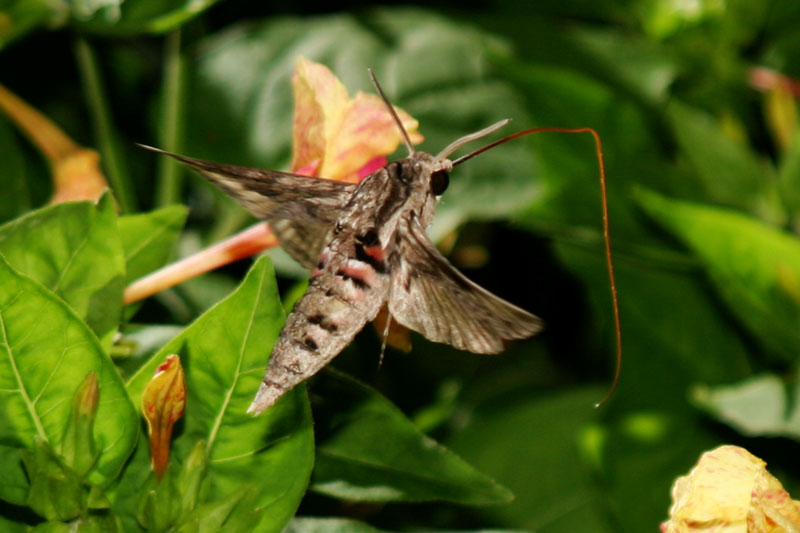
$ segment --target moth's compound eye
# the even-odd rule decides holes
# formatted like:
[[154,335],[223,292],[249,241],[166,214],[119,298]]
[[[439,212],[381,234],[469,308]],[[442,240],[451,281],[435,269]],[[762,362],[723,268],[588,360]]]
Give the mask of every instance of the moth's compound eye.
[[432,173],[430,182],[431,184],[431,189],[434,195],[438,196],[444,193],[447,188],[449,184],[449,173],[445,170],[439,170]]

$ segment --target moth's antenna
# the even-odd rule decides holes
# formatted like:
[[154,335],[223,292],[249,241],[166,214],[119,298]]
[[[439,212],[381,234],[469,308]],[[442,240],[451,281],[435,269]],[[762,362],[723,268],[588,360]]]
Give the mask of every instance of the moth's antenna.
[[435,158],[437,160],[442,160],[458,149],[463,145],[486,136],[503,127],[509,123],[510,119],[505,119],[483,129],[468,135],[462,137],[454,141],[440,152]]
[[393,106],[384,93],[372,69],[368,68],[369,75],[374,86],[387,107],[392,117],[400,130],[410,156],[414,154],[415,152],[409,137]]
[[570,133],[590,133],[594,139],[599,168],[600,184],[602,193],[601,198],[602,222],[605,245],[606,266],[608,271],[614,323],[616,336],[616,366],[612,383],[605,397],[594,405],[599,407],[608,401],[614,393],[619,383],[622,363],[622,344],[619,305],[611,249],[607,198],[605,169],[602,151],[602,144],[599,134],[593,129],[588,127],[576,128],[565,128],[543,127],[524,130],[500,139],[459,158],[452,162],[453,166],[460,164],[483,152],[496,146],[525,135],[543,132]]

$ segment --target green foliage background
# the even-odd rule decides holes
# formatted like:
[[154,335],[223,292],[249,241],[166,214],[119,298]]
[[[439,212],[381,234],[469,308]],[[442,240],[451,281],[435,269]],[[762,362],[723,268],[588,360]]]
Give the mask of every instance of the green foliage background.
[[[99,150],[120,214],[111,200],[44,207],[51,192],[49,172],[36,150],[0,114],[0,481],[0,529],[58,531],[81,519],[88,530],[159,530],[356,531],[491,528],[548,532],[654,531],[668,514],[670,485],[706,450],[723,443],[738,443],[765,460],[791,493],[800,494],[797,358],[800,351],[800,143],[795,102],[787,88],[758,91],[752,75],[757,66],[800,77],[800,5],[791,0],[612,1],[421,3],[415,6],[312,3],[268,5],[239,1],[104,0],[60,3],[10,0],[0,4],[0,81],[51,118],[79,143]],[[352,92],[370,89],[366,68],[374,68],[391,100],[418,118],[427,151],[436,152],[456,137],[509,117],[514,130],[539,126],[595,128],[603,138],[625,355],[619,390],[607,405],[595,410],[613,374],[613,329],[602,243],[597,165],[590,136],[543,134],[508,143],[457,168],[430,233],[452,245],[449,258],[478,283],[544,318],[547,331],[494,357],[468,354],[415,337],[411,354],[390,351],[378,368],[379,339],[369,328],[319,377],[256,420],[244,414],[284,317],[280,301],[298,281],[297,269],[281,254],[199,277],[136,306],[122,307],[124,284],[252,223],[249,215],[198,177],[135,147],[134,142],[157,145],[197,157],[265,168],[286,169],[291,147],[291,73],[298,55],[327,64]],[[170,482],[154,489],[138,409],[143,386],[168,353],[179,353],[186,368],[189,399],[185,419],[175,431]],[[73,393],[90,370],[97,371],[101,398],[93,435],[101,450],[93,469],[82,478],[48,451],[62,445]],[[71,507],[43,493],[36,479],[57,480],[83,499]]]

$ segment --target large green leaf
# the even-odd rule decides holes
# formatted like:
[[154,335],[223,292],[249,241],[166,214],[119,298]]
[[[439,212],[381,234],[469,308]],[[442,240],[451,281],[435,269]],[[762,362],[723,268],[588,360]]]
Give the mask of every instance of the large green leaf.
[[90,371],[97,372],[100,395],[93,432],[101,455],[90,477],[95,482],[106,483],[115,477],[134,446],[138,430],[135,413],[116,370],[92,333],[67,305],[55,295],[31,279],[17,272],[0,256],[0,356],[0,392],[2,396],[0,418],[0,440],[7,445],[30,448],[36,435],[56,446],[61,442],[75,391]]
[[769,169],[747,146],[730,138],[716,121],[699,111],[679,102],[675,101],[667,109],[667,115],[683,154],[691,165],[698,180],[707,191],[708,199],[717,203],[743,209],[772,221],[781,222],[784,217],[781,206],[774,202],[777,183]]
[[505,503],[514,498],[509,491],[476,470],[453,453],[420,432],[397,408],[371,388],[340,373],[328,372],[325,379],[316,383],[315,392],[342,406],[335,412],[317,420],[319,439],[316,464],[312,481],[312,489],[328,495],[354,501],[410,501],[443,500],[467,504]]
[[[737,329],[720,311],[698,269],[690,266],[649,264],[618,255],[615,263],[621,319],[624,358],[619,389],[608,407],[614,411],[657,409],[669,404],[672,408],[693,411],[686,400],[686,393],[691,384],[699,381],[715,384],[741,379],[750,372],[746,348]],[[605,260],[600,250],[592,251],[565,242],[556,246],[559,258],[585,285],[594,315],[605,318],[592,323],[592,328],[579,334],[585,336],[586,346],[596,350],[602,346],[605,365],[610,367],[613,360],[611,306]],[[691,324],[686,321],[686,309],[691,309]]]
[[152,212],[121,216],[118,220],[119,232],[125,257],[126,269],[126,282],[130,282],[151,272],[163,265],[169,258],[187,215],[187,209],[182,206],[169,206]]
[[613,529],[605,516],[604,503],[600,492],[591,482],[591,468],[581,457],[580,443],[583,430],[600,415],[592,406],[604,392],[600,387],[588,387],[544,396],[511,394],[493,398],[475,409],[468,427],[448,442],[456,451],[512,489],[517,497],[512,504],[482,509],[480,513],[503,525],[521,527],[543,532],[561,531],[609,532]]
[[[602,140],[606,175],[611,232],[615,243],[643,245],[661,244],[641,223],[635,206],[630,200],[628,191],[633,184],[645,179],[651,187],[693,195],[702,193],[693,181],[671,172],[660,155],[662,144],[649,123],[647,110],[581,71],[569,71],[557,66],[532,65],[512,58],[507,60],[496,59],[497,65],[525,95],[527,107],[537,126],[571,128],[590,127],[596,130]],[[587,132],[579,134],[544,132],[527,138],[536,158],[535,178],[543,191],[527,211],[514,217],[515,221],[540,233],[562,239],[591,244],[599,249],[602,245],[601,212],[601,193],[598,162],[592,137]]]
[[720,420],[748,436],[785,436],[800,441],[800,387],[795,379],[788,384],[775,375],[768,374],[749,379],[736,384],[713,387],[699,386],[694,389],[692,396],[694,402]]
[[[203,53],[191,67],[187,110],[188,132],[187,153],[200,157],[264,168],[280,168],[286,165],[291,148],[292,108],[291,75],[299,55],[326,64],[346,84],[352,96],[358,89],[373,92],[366,69],[372,66],[392,102],[409,111],[419,122],[426,140],[421,149],[436,153],[458,137],[504,118],[512,118],[517,129],[529,122],[519,95],[506,83],[492,75],[487,50],[491,47],[497,54],[507,53],[492,38],[463,24],[417,9],[372,10],[360,17],[342,14],[310,18],[282,18],[234,27],[202,44]],[[480,156],[454,171],[450,186],[439,209],[438,221],[432,232],[438,235],[469,217],[501,217],[528,204],[536,195],[531,159],[523,143],[511,143]]]
[[[208,311],[158,352],[128,381],[128,391],[135,404],[139,404],[143,389],[168,354],[179,353],[186,373],[187,405],[181,431],[175,437],[172,448],[174,456],[182,461],[200,439],[207,441],[210,487],[205,499],[210,502],[219,501],[249,483],[257,488],[257,502],[261,515],[257,531],[279,531],[293,515],[306,488],[313,462],[313,438],[309,406],[304,387],[297,387],[261,416],[253,417],[245,412],[258,388],[272,346],[278,335],[284,318],[271,264],[267,258],[261,258],[253,267],[237,291]],[[128,473],[133,478],[121,487],[116,502],[130,510],[130,499],[140,487],[149,469],[147,462],[139,461],[129,467],[141,471]]]
[[800,240],[749,216],[726,209],[679,201],[643,191],[638,196],[646,212],[683,242],[702,261],[717,289],[731,309],[748,329],[765,345],[791,360],[796,360],[800,351],[800,338],[797,334],[800,323]]
[[116,217],[112,197],[106,193],[97,205],[90,202],[67,203],[43,208],[0,226],[0,252],[13,268],[34,279],[52,291],[69,304],[79,317],[85,320],[96,334],[101,337],[116,327],[120,316],[125,267],[123,253],[118,234]]

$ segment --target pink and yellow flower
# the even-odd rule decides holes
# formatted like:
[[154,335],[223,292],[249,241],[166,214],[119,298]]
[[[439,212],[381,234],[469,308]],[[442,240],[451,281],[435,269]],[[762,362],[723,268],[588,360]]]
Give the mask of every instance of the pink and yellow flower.
[[[402,141],[402,135],[382,100],[377,95],[360,92],[351,100],[344,85],[327,67],[300,57],[297,62],[293,80],[295,107],[294,111],[292,171],[300,174],[353,183],[358,181],[386,164],[386,156],[392,153]],[[418,122],[400,108],[395,109],[413,144],[421,142],[424,137],[417,131]]]

